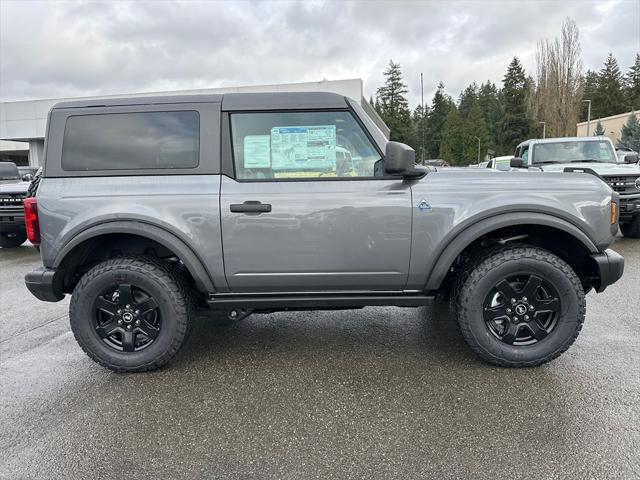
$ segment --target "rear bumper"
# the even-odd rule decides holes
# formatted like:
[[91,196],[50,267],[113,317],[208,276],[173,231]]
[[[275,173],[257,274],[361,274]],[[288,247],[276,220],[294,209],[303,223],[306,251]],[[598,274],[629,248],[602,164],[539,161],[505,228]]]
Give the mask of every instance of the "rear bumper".
[[595,286],[596,291],[599,292],[605,291],[606,287],[616,282],[622,277],[624,270],[624,257],[611,249],[606,249],[604,252],[592,255],[592,257],[597,265],[600,281],[599,285]]
[[61,276],[57,270],[41,267],[26,274],[25,279],[25,283],[28,290],[37,298],[42,301],[55,302],[62,300],[64,297],[61,286]]

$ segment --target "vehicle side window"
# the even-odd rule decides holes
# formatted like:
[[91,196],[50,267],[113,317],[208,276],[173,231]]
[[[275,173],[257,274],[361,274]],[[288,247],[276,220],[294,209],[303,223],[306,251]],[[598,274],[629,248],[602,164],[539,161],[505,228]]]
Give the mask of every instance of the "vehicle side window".
[[165,112],[141,112],[70,116],[66,120],[62,152],[62,168],[67,171],[121,170],[195,168],[199,162],[199,114],[195,111],[170,111]]
[[520,158],[522,158],[525,162],[526,163],[528,162],[529,150],[529,146],[523,146],[521,152],[522,152]]
[[305,112],[231,113],[231,127],[236,179],[301,179],[306,178],[329,179],[339,177],[371,177],[382,175],[382,171],[376,171],[375,164],[381,157],[351,113],[346,111],[317,111]]

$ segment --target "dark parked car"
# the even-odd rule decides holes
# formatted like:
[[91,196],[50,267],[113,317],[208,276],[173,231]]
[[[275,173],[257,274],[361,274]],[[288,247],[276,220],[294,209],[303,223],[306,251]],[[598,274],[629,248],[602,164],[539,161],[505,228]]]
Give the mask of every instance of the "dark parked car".
[[27,192],[30,182],[22,180],[18,167],[13,162],[0,162],[0,247],[7,248],[19,246],[26,241],[27,237],[25,229],[24,212],[22,204]]

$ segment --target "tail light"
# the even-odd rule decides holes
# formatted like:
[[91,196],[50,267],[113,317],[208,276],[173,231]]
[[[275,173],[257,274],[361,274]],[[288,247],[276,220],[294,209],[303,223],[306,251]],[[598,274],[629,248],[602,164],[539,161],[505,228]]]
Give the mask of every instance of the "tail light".
[[37,205],[37,201],[35,197],[32,197],[23,199],[23,206],[24,206],[26,230],[29,241],[34,245],[39,245],[41,240],[40,234]]

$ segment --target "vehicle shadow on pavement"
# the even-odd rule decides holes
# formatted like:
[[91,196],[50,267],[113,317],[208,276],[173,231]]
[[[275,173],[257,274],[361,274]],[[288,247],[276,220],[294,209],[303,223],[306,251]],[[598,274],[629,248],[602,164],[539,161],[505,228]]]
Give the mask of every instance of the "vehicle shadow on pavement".
[[439,363],[478,363],[474,356],[468,351],[454,321],[450,317],[447,302],[438,301],[433,306],[414,308],[385,307],[354,310],[285,312],[269,314],[254,314],[240,321],[230,321],[223,313],[200,311],[195,316],[191,333],[179,356],[173,362],[174,366],[203,362],[225,361],[234,356],[250,356],[255,359],[262,358],[266,360],[277,354],[280,359],[293,361],[297,358],[315,358],[320,361],[348,356],[363,358],[378,358],[386,356],[409,356]]

